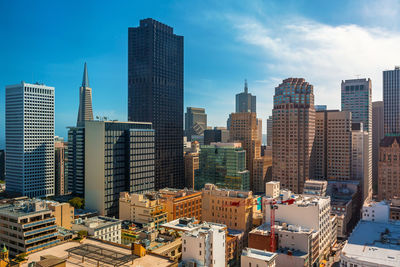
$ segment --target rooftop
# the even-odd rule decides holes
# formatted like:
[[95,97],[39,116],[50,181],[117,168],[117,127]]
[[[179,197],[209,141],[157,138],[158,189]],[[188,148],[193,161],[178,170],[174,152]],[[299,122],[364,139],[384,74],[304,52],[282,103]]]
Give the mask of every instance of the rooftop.
[[214,223],[209,223],[205,222],[205,223],[198,225],[199,226],[195,228],[190,231],[185,232],[183,236],[187,236],[198,237],[199,235],[206,234],[213,230],[221,231],[225,231],[227,229],[226,225],[222,224]]
[[108,217],[101,216],[98,216],[94,217],[88,218],[84,220],[80,220],[80,224],[84,224],[86,226],[90,228],[100,228],[117,224],[121,224],[122,221],[121,220]]
[[21,200],[15,201],[9,204],[4,204],[0,205],[0,214],[7,216],[16,217],[16,218],[29,215],[42,213],[45,212],[50,212],[47,202],[42,200],[36,199],[23,199],[25,200]]
[[242,256],[246,256],[252,258],[258,259],[269,262],[274,260],[277,256],[277,254],[275,253],[260,250],[251,248],[244,248],[242,252]]
[[400,266],[400,222],[381,223],[379,222],[365,221],[361,220],[353,231],[349,238],[348,243],[343,247],[342,254],[344,257],[356,259],[360,261],[371,263],[376,265],[389,266]]
[[194,219],[196,218],[181,218],[162,224],[161,227],[163,227],[173,229],[177,231],[189,231],[199,227],[199,223]]
[[[78,242],[68,242],[55,246],[30,254],[29,253],[28,262],[21,264],[21,267],[28,267],[28,264],[32,262],[36,262],[40,261],[41,256],[52,255],[62,259],[66,260],[66,265],[71,267],[75,266],[80,267],[84,266],[91,267],[97,266],[97,261],[85,258],[83,264],[82,262],[81,256],[72,256],[68,258],[68,249],[76,248],[82,245],[91,245],[103,248],[104,250],[111,251],[126,255],[131,255],[131,250],[121,245],[115,245],[102,241],[88,238],[90,239],[83,240],[82,244]],[[122,266],[150,266],[165,267],[170,266],[173,262],[167,258],[160,256],[149,254],[145,256],[134,260],[132,265],[132,261],[131,261]]]

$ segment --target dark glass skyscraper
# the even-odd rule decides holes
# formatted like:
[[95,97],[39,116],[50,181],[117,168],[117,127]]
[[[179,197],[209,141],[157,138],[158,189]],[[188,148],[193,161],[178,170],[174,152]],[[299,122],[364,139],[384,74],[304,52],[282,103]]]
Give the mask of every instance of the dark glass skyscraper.
[[253,94],[248,93],[248,89],[247,80],[245,82],[244,90],[245,91],[238,94],[236,94],[236,113],[247,112],[256,112],[256,96],[251,95]]
[[152,122],[155,133],[155,165],[155,189],[166,187],[183,188],[184,184],[183,142],[183,37],[173,34],[173,28],[149,18],[140,21],[140,27],[128,28],[128,120],[140,122]]

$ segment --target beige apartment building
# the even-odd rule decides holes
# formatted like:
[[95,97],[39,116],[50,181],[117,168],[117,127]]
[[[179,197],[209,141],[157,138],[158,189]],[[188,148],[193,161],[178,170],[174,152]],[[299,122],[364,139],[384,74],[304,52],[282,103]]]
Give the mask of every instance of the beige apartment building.
[[185,189],[177,189],[165,188],[158,191],[161,203],[164,207],[167,214],[167,220],[168,222],[176,219],[185,217],[194,218],[201,221],[202,207],[202,192]]
[[400,197],[400,136],[385,136],[382,140],[380,144],[379,156],[378,169],[378,200],[389,200]]
[[53,213],[56,219],[55,223],[59,226],[67,229],[71,229],[74,222],[74,207],[72,207],[69,203],[49,202],[48,203],[48,208],[53,211]]
[[240,191],[221,189],[212,184],[206,184],[204,189],[202,191],[202,220],[204,221],[225,224],[228,229],[243,231],[246,233],[245,237],[247,237],[247,233],[251,230],[252,226],[253,211],[254,197],[251,191]]
[[312,172],[311,156],[315,133],[315,116],[313,86],[307,82],[302,78],[288,78],[275,88],[273,115],[273,146],[272,144],[273,153],[272,181],[281,181],[281,186],[297,193],[303,192],[303,187],[305,180],[309,179]]
[[313,179],[319,179],[346,180],[351,180],[351,166],[352,132],[352,127],[351,112],[334,110],[324,110],[316,112],[315,131],[315,137],[313,147],[312,159],[314,166]]
[[159,197],[155,193],[141,194],[130,194],[127,192],[121,192],[119,202],[119,220],[126,220],[151,226],[157,228],[162,224],[167,222],[167,213]]

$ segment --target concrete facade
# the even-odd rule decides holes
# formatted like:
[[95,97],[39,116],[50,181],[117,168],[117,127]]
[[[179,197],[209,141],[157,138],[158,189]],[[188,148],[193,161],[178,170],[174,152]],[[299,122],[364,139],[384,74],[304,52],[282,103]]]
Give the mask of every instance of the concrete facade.
[[37,197],[41,196],[45,197],[54,195],[54,115],[55,91],[54,87],[46,86],[42,84],[31,84],[23,82],[15,85],[6,86],[5,95],[5,129],[6,163],[6,190],[11,192],[30,197]]
[[378,200],[389,200],[396,197],[400,197],[400,136],[386,136],[380,141],[380,146],[378,168]]
[[225,251],[226,239],[226,226],[221,224],[209,223],[205,223],[193,230],[185,232],[182,237],[182,261],[186,267],[190,263],[200,267],[224,267],[226,263]]
[[303,187],[305,180],[309,179],[313,173],[311,161],[312,146],[314,141],[315,131],[315,118],[314,101],[313,86],[307,82],[302,78],[288,78],[275,88],[273,115],[273,135],[272,156],[273,160],[272,173],[272,180],[281,182],[281,186],[297,193],[303,192]]
[[372,103],[372,140],[372,172],[373,190],[373,194],[376,195],[378,194],[378,173],[379,151],[379,146],[380,142],[384,137],[384,105],[383,101],[376,101]]
[[246,248],[242,251],[241,260],[241,266],[245,266],[245,267],[249,266],[270,267],[276,267],[275,260],[278,254],[265,251],[250,248]]
[[94,217],[83,220],[77,219],[76,223],[72,225],[72,230],[77,231],[87,231],[88,235],[97,239],[103,240],[119,244],[121,243],[121,225],[122,221],[117,219],[101,216],[97,216],[99,217]]

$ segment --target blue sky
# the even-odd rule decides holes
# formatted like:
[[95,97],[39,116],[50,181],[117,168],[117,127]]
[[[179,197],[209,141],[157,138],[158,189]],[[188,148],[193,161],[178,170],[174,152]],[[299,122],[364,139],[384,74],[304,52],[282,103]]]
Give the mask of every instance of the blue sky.
[[271,113],[274,88],[285,77],[303,77],[313,85],[317,104],[327,104],[329,108],[340,108],[340,80],[361,77],[371,77],[373,84],[373,100],[381,100],[382,71],[400,64],[400,0],[384,0],[290,1],[286,0],[272,1],[150,1],[12,1],[0,0],[0,63],[0,147],[4,141],[4,86],[21,82],[41,82],[56,88],[56,135],[66,136],[66,127],[76,124],[78,105],[78,90],[81,83],[84,61],[88,64],[89,78],[93,93],[94,114],[123,121],[127,119],[127,27],[138,26],[140,19],[151,17],[173,27],[176,34],[185,36],[185,106],[205,107],[208,114],[209,126],[225,126],[228,114],[234,111],[234,95],[242,90],[244,78],[248,78],[249,90],[257,96],[258,117],[265,119]]

